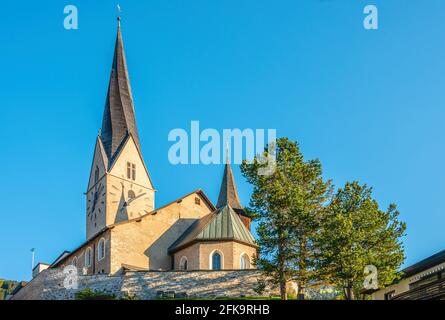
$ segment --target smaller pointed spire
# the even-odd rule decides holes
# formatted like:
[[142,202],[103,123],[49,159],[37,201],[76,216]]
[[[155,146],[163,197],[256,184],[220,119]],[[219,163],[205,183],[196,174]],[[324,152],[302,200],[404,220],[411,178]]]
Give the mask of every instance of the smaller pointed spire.
[[233,174],[230,163],[230,158],[231,157],[227,156],[225,168],[223,178],[221,185],[219,196],[216,208],[221,208],[227,205],[231,206],[233,209],[237,209],[242,210],[244,209],[240,202],[236,188],[236,184],[235,183]]

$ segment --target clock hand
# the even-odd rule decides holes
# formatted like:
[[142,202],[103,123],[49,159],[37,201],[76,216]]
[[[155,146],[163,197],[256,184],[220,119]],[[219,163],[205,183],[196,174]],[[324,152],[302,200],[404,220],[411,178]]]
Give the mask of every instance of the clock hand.
[[141,197],[145,195],[147,193],[142,193],[144,194],[138,195],[138,196],[127,201],[126,204],[128,205],[132,202]]

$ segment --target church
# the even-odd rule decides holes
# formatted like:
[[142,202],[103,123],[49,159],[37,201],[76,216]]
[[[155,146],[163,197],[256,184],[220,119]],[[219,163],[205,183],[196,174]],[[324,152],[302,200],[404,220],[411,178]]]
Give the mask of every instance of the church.
[[141,152],[141,142],[139,136],[124,49],[119,17],[117,36],[101,131],[97,137],[86,195],[86,241],[79,247],[71,252],[65,251],[48,268],[53,269],[73,265],[85,275],[103,274],[114,275],[124,271],[177,271],[254,269],[253,261],[258,252],[258,247],[251,233],[251,220],[246,214],[240,202],[229,160],[225,166],[219,196],[215,206],[202,190],[196,190],[159,208],[155,206],[155,188]]

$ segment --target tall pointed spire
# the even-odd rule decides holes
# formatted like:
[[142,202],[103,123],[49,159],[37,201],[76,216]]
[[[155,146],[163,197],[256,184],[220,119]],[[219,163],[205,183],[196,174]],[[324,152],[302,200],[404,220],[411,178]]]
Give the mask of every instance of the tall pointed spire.
[[229,156],[227,156],[225,168],[223,178],[221,185],[219,196],[216,208],[221,208],[227,205],[231,206],[234,210],[242,210],[244,209],[240,202],[236,188],[236,184],[235,183],[233,174],[230,163]]
[[131,133],[139,150],[140,146],[138,132],[136,124],[133,101],[130,83],[126,61],[121,31],[120,17],[118,17],[118,28],[113,61],[107,96],[106,101],[101,134],[101,139],[108,157],[111,160],[118,150],[127,136]]

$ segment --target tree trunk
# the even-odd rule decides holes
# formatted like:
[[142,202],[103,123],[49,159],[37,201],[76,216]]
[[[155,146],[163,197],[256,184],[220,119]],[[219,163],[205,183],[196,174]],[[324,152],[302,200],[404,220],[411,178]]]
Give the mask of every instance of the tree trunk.
[[299,283],[298,286],[297,299],[300,300],[305,300],[305,285]]
[[281,300],[287,300],[287,285],[286,281],[282,281],[281,279],[280,286],[280,294]]
[[298,288],[297,297],[298,300],[304,300],[305,298],[305,290],[307,282],[307,278],[306,257],[307,252],[306,249],[306,241],[304,237],[300,237],[299,243],[299,251],[300,255],[298,263],[299,267],[299,271],[300,281],[298,284]]
[[280,240],[278,244],[278,262],[279,276],[280,294],[281,300],[287,300],[287,284],[285,271],[285,267],[284,246],[284,239],[283,232],[281,229],[279,233],[280,237]]
[[354,295],[353,287],[352,284],[349,284],[348,287],[345,288],[345,295],[347,300],[355,300]]

